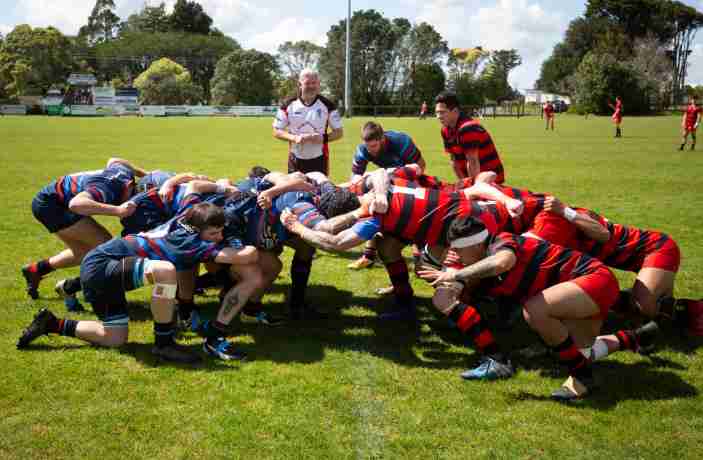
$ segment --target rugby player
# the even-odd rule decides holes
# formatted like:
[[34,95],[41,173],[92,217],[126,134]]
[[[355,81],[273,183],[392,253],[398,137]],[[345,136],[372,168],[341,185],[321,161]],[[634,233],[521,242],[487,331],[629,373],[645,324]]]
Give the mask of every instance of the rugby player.
[[551,126],[552,132],[554,129],[554,122],[555,116],[554,111],[554,107],[550,101],[547,101],[544,105],[543,109],[544,117],[546,121],[546,125],[545,130],[549,130]]
[[[359,181],[366,171],[367,164],[371,162],[381,168],[401,167],[407,165],[417,165],[420,173],[424,171],[426,165],[420,150],[416,146],[411,137],[404,133],[393,131],[384,131],[380,124],[370,121],[363,126],[361,135],[363,143],[358,145],[352,161],[352,169],[351,182]],[[370,267],[374,264],[376,257],[376,238],[367,242],[361,257],[347,266],[352,269],[358,269]],[[416,247],[412,252],[419,255]]]
[[[471,336],[484,355],[479,366],[461,375],[467,379],[508,378],[513,372],[511,363],[499,352],[492,334],[476,309],[456,296],[465,286],[471,294],[484,293],[494,297],[506,297],[522,305],[524,318],[530,327],[535,330],[568,369],[569,377],[562,387],[552,393],[552,398],[563,402],[585,397],[595,387],[591,367],[591,360],[579,349],[593,346],[610,307],[616,302],[619,291],[617,280],[605,265],[592,257],[542,240],[505,233],[492,236],[481,221],[472,217],[465,217],[453,221],[448,231],[447,238],[453,250],[457,252],[464,267],[459,270],[424,269],[420,274],[435,286],[450,288],[437,290],[432,300],[435,307],[453,320],[461,331]],[[656,332],[656,325],[652,323],[636,331],[619,331],[613,336],[606,336],[606,340],[618,342],[612,348],[635,350],[646,344]]]
[[615,137],[617,138],[622,137],[621,129],[621,125],[623,116],[622,114],[623,106],[621,98],[617,95],[614,105],[609,102],[608,105],[615,111],[611,117],[616,127],[616,133]]
[[66,249],[51,257],[23,266],[21,271],[27,285],[26,292],[33,300],[38,298],[38,289],[42,278],[55,270],[79,265],[86,253],[100,244],[110,239],[111,235],[105,228],[90,216],[105,215],[123,218],[132,214],[135,209],[134,204],[128,201],[134,192],[135,178],[144,176],[145,172],[124,159],[110,158],[104,170],[71,174],[60,178],[40,190],[32,201],[32,211],[36,219],[43,224],[49,232],[55,234],[65,244]]
[[[151,307],[154,318],[155,345],[151,353],[167,360],[182,362],[194,362],[199,360],[198,356],[175,343],[174,304],[178,288],[177,272],[190,270],[196,263],[212,260],[217,262],[250,266],[256,270],[257,251],[253,247],[225,248],[222,244],[225,218],[222,209],[208,203],[198,203],[181,216],[150,232],[109,241],[90,251],[81,264],[81,282],[87,299],[91,304],[100,321],[78,321],[58,318],[47,309],[42,309],[19,339],[17,349],[25,348],[39,336],[51,333],[77,338],[100,346],[119,347],[128,341],[129,319],[125,293],[147,284],[154,284]],[[203,346],[207,352],[222,359],[240,359],[244,356],[235,350],[226,340],[218,327],[232,319],[249,293],[259,287],[260,279],[255,276],[235,286],[228,296],[213,325],[203,331],[207,338]]]
[[505,177],[503,165],[490,135],[477,120],[460,111],[458,100],[454,93],[442,92],[435,99],[435,113],[442,126],[441,132],[445,151],[450,157],[454,171],[458,179],[470,178],[477,182],[489,182],[504,183]]
[[535,236],[585,253],[601,261],[609,267],[636,273],[637,277],[631,291],[624,291],[615,309],[623,313],[639,313],[650,319],[672,319],[679,324],[685,324],[689,333],[694,336],[703,336],[703,301],[673,298],[675,278],[680,265],[680,251],[675,241],[665,233],[618,224],[585,208],[570,208],[552,196],[545,201],[545,212],[536,221],[536,225],[528,231]]
[[696,140],[696,132],[700,122],[703,109],[697,105],[696,97],[692,95],[689,99],[689,104],[687,107],[682,119],[682,142],[679,149],[682,151],[686,145],[690,133],[691,136],[691,151],[695,150]]

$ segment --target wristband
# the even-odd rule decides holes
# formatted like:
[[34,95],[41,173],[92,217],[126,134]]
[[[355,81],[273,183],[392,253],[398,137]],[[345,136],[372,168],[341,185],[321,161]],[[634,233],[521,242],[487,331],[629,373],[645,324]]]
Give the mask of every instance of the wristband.
[[564,218],[570,222],[573,222],[577,216],[577,210],[576,212],[573,208],[567,207],[565,207],[564,212]]
[[216,184],[216,193],[219,194],[225,194],[226,190],[226,186],[220,183],[218,184]]

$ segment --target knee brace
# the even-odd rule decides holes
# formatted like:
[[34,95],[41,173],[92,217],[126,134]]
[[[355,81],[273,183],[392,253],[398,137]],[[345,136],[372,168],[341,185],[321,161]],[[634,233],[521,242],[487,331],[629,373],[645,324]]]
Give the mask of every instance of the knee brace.
[[173,284],[161,283],[157,282],[154,286],[152,293],[152,297],[161,299],[172,300],[176,299],[177,288],[177,284]]

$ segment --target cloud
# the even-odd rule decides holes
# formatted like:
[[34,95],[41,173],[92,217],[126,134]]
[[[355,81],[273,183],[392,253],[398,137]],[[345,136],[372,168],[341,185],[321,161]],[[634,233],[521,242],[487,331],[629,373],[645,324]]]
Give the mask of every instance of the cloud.
[[697,43],[693,48],[689,60],[686,82],[693,85],[703,85],[703,43]]
[[[467,18],[467,3],[461,0],[431,0],[423,5],[416,22],[425,21],[432,24],[440,31],[451,47],[461,47],[482,46],[487,49],[517,49],[524,63],[511,73],[510,83],[524,89],[532,87],[542,61],[550,55],[554,44],[560,40],[569,22],[559,13],[549,11],[538,2],[526,0],[498,0],[493,6],[476,8]],[[466,18],[462,21],[456,21],[456,18]]]
[[85,24],[95,4],[95,0],[73,0],[70,2],[63,2],[39,0],[24,0],[15,7],[15,15],[18,20],[18,24],[25,23],[29,24],[33,27],[41,27],[54,26],[60,30],[65,34],[72,35],[76,35],[80,27]]
[[307,40],[321,46],[326,45],[326,33],[329,29],[331,23],[310,18],[288,17],[279,21],[275,26],[264,32],[256,34],[242,41],[245,46],[255,48],[262,51],[275,53],[279,45],[286,41],[294,41]]

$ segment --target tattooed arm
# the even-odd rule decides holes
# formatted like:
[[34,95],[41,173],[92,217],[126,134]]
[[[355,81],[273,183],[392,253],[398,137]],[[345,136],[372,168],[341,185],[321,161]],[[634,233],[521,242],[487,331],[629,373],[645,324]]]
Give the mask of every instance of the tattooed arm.
[[510,250],[501,250],[495,254],[485,258],[469,266],[463,268],[454,273],[454,279],[461,281],[469,281],[496,276],[509,270],[515,265],[517,258],[514,252]]
[[342,252],[357,246],[367,241],[351,229],[347,229],[336,235],[333,235],[322,231],[310,229],[306,227],[298,221],[295,215],[286,210],[281,215],[281,221],[287,229],[293,233],[297,234],[306,242],[315,247],[332,252]]
[[342,231],[347,229],[357,222],[359,218],[359,210],[355,210],[324,221],[315,226],[314,230],[335,235]]

